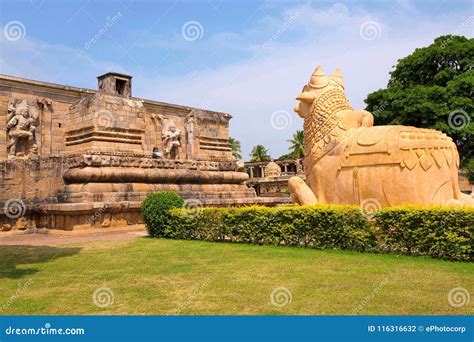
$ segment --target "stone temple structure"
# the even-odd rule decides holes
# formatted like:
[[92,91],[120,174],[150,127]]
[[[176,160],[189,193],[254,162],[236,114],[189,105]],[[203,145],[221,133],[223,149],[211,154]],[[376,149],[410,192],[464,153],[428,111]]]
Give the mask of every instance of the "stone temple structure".
[[249,175],[250,179],[246,183],[249,187],[253,187],[255,189],[257,196],[267,197],[280,198],[283,203],[289,202],[290,196],[288,189],[288,181],[293,176],[297,176],[305,180],[303,165],[303,159],[294,158],[270,161],[256,162],[245,162],[245,170]]
[[294,109],[300,117],[304,119],[305,181],[295,176],[289,180],[289,188],[294,201],[301,204],[329,203],[366,205],[384,207],[402,204],[473,205],[474,199],[460,191],[458,179],[459,156],[455,144],[447,135],[435,130],[403,126],[375,126],[372,114],[364,110],[355,110],[351,108],[345,95],[343,78],[338,68],[329,78],[319,65],[297,98],[298,102]]
[[197,201],[198,205],[213,205],[222,206],[252,203],[265,203],[265,199],[256,198],[255,191],[243,183],[250,177],[241,170],[232,156],[228,141],[230,115],[222,113],[132,97],[132,76],[116,73],[108,73],[98,77],[98,91],[5,76],[0,76],[0,216],[0,230],[35,228],[65,229],[100,228],[141,223],[139,205],[148,193],[170,189],[179,192],[183,197]]

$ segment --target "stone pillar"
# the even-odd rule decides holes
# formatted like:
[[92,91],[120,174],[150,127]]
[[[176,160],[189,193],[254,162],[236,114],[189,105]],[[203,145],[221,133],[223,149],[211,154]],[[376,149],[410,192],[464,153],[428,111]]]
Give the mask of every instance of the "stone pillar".
[[192,113],[187,116],[186,121],[185,127],[186,135],[186,155],[187,159],[194,159],[194,124],[195,118],[193,114],[194,113]]
[[[38,124],[35,134],[38,154],[43,155],[48,154],[52,154],[53,136],[52,131],[51,133],[53,119],[52,116],[53,109],[52,106],[52,102],[50,99],[42,98],[37,98],[36,100],[39,111]],[[45,118],[48,114],[48,121],[50,125],[49,127],[44,127]],[[46,150],[47,146],[42,145],[49,145],[49,149]],[[48,143],[46,139],[49,139],[49,143]],[[46,133],[49,129],[49,134]]]
[[7,157],[7,146],[6,148],[7,140],[7,134],[5,130],[3,128],[6,126],[7,122],[6,122],[8,110],[8,97],[5,96],[0,98],[0,144],[1,148],[0,149],[0,160],[6,159]]
[[144,135],[146,136],[150,133],[149,141],[151,142],[147,145],[149,145],[152,151],[155,147],[159,148],[159,152],[163,153],[162,148],[161,139],[161,135],[162,125],[163,116],[159,114],[151,114],[150,119],[150,123],[153,128],[145,131],[148,132]]

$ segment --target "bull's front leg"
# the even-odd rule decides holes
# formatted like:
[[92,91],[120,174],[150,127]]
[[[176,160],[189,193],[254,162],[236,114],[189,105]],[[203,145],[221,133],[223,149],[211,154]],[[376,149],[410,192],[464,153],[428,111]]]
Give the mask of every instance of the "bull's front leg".
[[304,181],[304,180],[299,177],[294,176],[290,178],[288,182],[288,188],[290,192],[291,198],[293,202],[302,205],[313,205],[318,203],[317,199],[315,195],[309,187]]
[[373,114],[365,110],[359,110],[360,114],[361,112],[362,122],[362,127],[373,127],[374,123],[374,118]]

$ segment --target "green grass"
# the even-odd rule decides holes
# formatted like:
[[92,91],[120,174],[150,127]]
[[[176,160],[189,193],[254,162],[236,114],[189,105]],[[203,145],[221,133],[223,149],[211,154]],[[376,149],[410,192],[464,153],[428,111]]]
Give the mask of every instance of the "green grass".
[[[454,287],[463,287],[472,293],[474,281],[474,264],[449,262],[427,258],[369,254],[334,250],[315,250],[296,248],[140,238],[132,240],[99,242],[51,247],[0,246],[0,314],[272,314],[350,314],[358,307],[357,314],[473,314],[473,303],[456,308],[448,304],[448,292]],[[114,292],[114,304],[103,308],[94,305],[92,298],[95,288],[108,287]],[[270,296],[272,290],[279,287],[287,288],[292,294],[292,302],[281,308],[271,305]]]

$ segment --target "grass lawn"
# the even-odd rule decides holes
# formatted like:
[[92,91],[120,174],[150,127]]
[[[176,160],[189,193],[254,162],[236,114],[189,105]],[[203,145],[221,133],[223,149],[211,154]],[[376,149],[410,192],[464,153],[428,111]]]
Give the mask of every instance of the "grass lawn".
[[[0,314],[271,314],[444,314],[473,314],[474,301],[461,307],[451,307],[448,302],[448,292],[454,287],[462,287],[474,293],[474,264],[449,262],[428,258],[370,254],[332,250],[312,250],[308,249],[141,238],[131,240],[98,242],[50,247],[42,246],[0,246]],[[115,301],[107,307],[97,307],[93,301],[93,292],[100,287],[111,288]],[[288,305],[279,307],[272,304],[270,297],[273,290],[284,287],[290,292],[276,297],[275,302]]]

